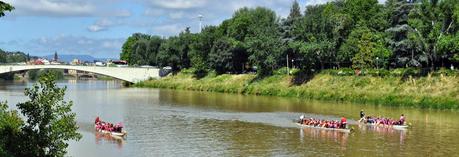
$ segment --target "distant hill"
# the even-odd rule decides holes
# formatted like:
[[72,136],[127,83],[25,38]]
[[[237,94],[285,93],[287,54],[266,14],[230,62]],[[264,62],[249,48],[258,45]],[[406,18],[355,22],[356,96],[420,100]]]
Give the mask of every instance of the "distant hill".
[[[105,61],[112,58],[96,58],[92,56],[88,55],[59,55],[58,53],[58,60],[64,62],[70,62],[74,59],[78,59],[85,62],[94,62],[95,60],[100,61]],[[55,55],[47,55],[42,57],[45,58],[49,60],[53,60],[54,56]],[[117,59],[113,59],[111,60],[115,60]]]

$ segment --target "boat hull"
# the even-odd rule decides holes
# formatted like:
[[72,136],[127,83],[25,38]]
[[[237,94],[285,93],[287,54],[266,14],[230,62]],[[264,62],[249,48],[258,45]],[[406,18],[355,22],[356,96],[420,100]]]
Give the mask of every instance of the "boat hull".
[[409,127],[409,125],[381,125],[383,124],[378,125],[373,123],[359,123],[359,124],[371,126],[380,127],[390,128],[399,129],[405,129]]
[[124,138],[127,134],[127,132],[126,131],[118,132],[112,132],[104,130],[98,129],[96,127],[96,131],[100,133],[107,134],[108,134],[115,138]]
[[325,130],[333,131],[337,131],[341,132],[350,133],[351,131],[351,129],[347,129],[331,128],[317,127],[315,126],[305,125],[298,123],[296,123],[297,125],[303,128],[311,128]]

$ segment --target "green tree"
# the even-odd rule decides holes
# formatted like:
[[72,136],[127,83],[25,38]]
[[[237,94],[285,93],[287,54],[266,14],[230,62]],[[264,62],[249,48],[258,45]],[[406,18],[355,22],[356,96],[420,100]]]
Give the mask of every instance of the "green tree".
[[218,39],[214,44],[209,55],[209,66],[217,72],[217,74],[222,74],[228,72],[232,72],[237,71],[233,68],[235,68],[235,64],[236,58],[235,60],[237,46],[239,42],[231,38],[225,37]]
[[376,33],[367,31],[363,33],[359,40],[357,45],[358,51],[355,55],[352,60],[353,62],[353,68],[360,69],[371,68],[375,68],[383,66],[383,67],[387,66],[388,60],[388,59],[391,55],[391,51],[384,46],[383,37],[381,37],[381,33]]
[[136,43],[138,41],[142,39],[150,40],[150,36],[146,34],[138,33],[134,33],[133,35],[126,39],[126,40],[122,47],[122,51],[120,55],[120,59],[128,61],[128,64],[135,64],[136,61],[132,59],[132,55],[134,54],[136,50],[134,46]]
[[426,54],[428,60],[428,64],[432,70],[436,68],[445,59],[439,51],[438,46],[438,42],[446,35],[454,35],[458,28],[457,19],[457,9],[459,4],[458,0],[430,1],[423,0],[420,4],[416,5],[409,15],[408,23],[414,30],[409,34],[410,38],[414,43],[420,53]]
[[366,26],[371,29],[378,31],[382,31],[386,29],[388,23],[385,19],[383,7],[384,6],[380,4],[379,5],[378,0],[347,0],[344,2],[345,12],[348,14],[354,19],[354,25]]
[[7,111],[7,107],[4,103],[0,103],[0,131],[2,135],[0,138],[0,155],[4,156],[28,156],[33,157],[37,156],[44,157],[65,156],[68,145],[66,141],[73,140],[78,140],[82,137],[77,131],[78,127],[75,120],[75,114],[71,110],[73,103],[64,101],[64,97],[66,88],[60,88],[56,85],[54,76],[51,74],[46,74],[41,77],[37,84],[30,88],[26,88],[25,94],[30,99],[25,102],[16,104],[18,109],[26,120],[24,123],[15,110],[11,111]]
[[72,101],[68,102],[64,101],[64,97],[66,89],[57,87],[55,80],[55,76],[51,74],[44,74],[39,80],[37,84],[30,88],[26,88],[25,94],[31,100],[17,104],[18,109],[20,110],[23,116],[27,119],[24,126],[22,128],[24,142],[21,143],[22,148],[28,148],[17,152],[17,156],[64,156],[68,145],[65,141],[72,140],[78,140],[82,137],[77,131],[78,127],[75,120],[76,114],[71,111],[73,103]]
[[15,156],[15,150],[19,150],[19,146],[18,146],[21,134],[21,127],[23,126],[23,122],[16,111],[14,110],[8,110],[8,106],[7,106],[6,102],[0,102],[0,136],[0,149],[0,156],[8,157],[12,157]]
[[294,34],[293,30],[294,28],[297,24],[300,19],[301,21],[302,13],[301,15],[301,10],[299,4],[296,0],[294,0],[294,1],[291,7],[289,16],[285,19],[283,19],[281,29],[282,36],[285,41],[286,39],[286,42],[290,42],[290,41],[294,40]]
[[177,37],[171,37],[167,39],[160,47],[159,53],[157,55],[157,59],[159,66],[165,67],[166,66],[171,66],[173,71],[176,71],[180,70],[181,62],[181,56],[179,47],[180,45],[179,38]]
[[442,59],[448,59],[452,62],[459,62],[459,33],[456,33],[456,35],[446,35],[441,38],[438,42],[437,45],[440,56],[441,54]]
[[148,60],[146,64],[153,65],[157,65],[157,62],[156,57],[159,52],[161,44],[165,41],[158,36],[152,36],[149,41],[147,49],[147,55],[145,55],[145,58],[149,59]]
[[138,40],[132,45],[132,49],[134,50],[130,56],[131,65],[157,65],[157,63],[156,56],[162,43],[163,43],[163,39],[157,36],[152,36],[147,39],[148,38],[142,38]]
[[279,60],[282,56],[282,52],[284,52],[284,47],[279,37],[260,34],[261,35],[247,40],[249,41],[247,43],[248,51],[251,55],[249,57],[250,62],[257,66],[257,72],[262,75],[271,75],[276,68],[279,68]]
[[389,35],[387,39],[388,46],[393,52],[393,57],[391,65],[397,67],[418,67],[422,65],[421,63],[426,62],[426,60],[422,60],[425,58],[423,54],[417,53],[415,45],[413,41],[409,37],[409,33],[413,33],[414,29],[408,25],[408,16],[415,4],[409,1],[403,0],[390,0],[386,2],[386,9],[388,21],[390,26],[385,32]]
[[0,1],[0,17],[5,16],[5,12],[8,11],[10,12],[11,11],[15,9],[14,7],[9,4],[2,1]]
[[191,67],[191,63],[189,55],[191,49],[191,45],[193,41],[194,35],[190,32],[190,28],[188,26],[186,29],[179,34],[178,39],[178,45],[174,45],[177,47],[179,51],[181,64],[181,68],[187,68]]
[[148,64],[149,61],[148,60],[149,58],[147,53],[147,49],[149,40],[147,39],[141,39],[137,41],[136,41],[134,45],[133,46],[134,51],[133,52],[131,55],[130,62],[131,65],[144,65]]
[[340,48],[338,53],[337,56],[340,61],[348,65],[352,65],[354,56],[360,51],[358,45],[363,35],[367,33],[367,34],[370,33],[371,30],[366,27],[362,27],[358,26],[357,28],[353,29],[349,36]]
[[191,60],[191,65],[195,70],[195,75],[197,75],[201,76],[207,73],[208,68],[209,69],[208,58],[209,54],[211,51],[215,41],[223,36],[218,30],[218,27],[212,26],[208,26],[203,29],[200,33],[196,35],[192,44],[191,45],[191,49],[189,55],[189,56]]

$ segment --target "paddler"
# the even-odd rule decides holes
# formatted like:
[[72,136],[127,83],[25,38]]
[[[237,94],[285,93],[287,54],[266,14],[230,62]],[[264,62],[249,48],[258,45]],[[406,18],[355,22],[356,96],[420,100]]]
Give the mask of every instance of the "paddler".
[[100,119],[98,115],[95,120],[95,124],[99,123],[100,121]]
[[405,118],[404,114],[401,114],[401,116],[399,120],[399,124],[402,125],[404,125],[405,119]]
[[363,110],[363,108],[360,112],[360,116],[359,123],[365,120],[365,114]]
[[341,119],[341,128],[345,129],[347,124],[347,119],[343,116]]
[[301,115],[300,118],[300,124],[303,124],[305,116],[303,115]]

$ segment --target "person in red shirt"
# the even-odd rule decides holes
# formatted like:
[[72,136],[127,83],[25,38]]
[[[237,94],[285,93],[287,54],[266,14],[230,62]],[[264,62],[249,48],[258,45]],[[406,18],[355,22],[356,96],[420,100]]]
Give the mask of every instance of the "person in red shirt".
[[347,119],[343,116],[341,119],[341,128],[345,129],[347,124]]
[[97,116],[95,120],[95,124],[99,123],[100,122],[100,118]]

